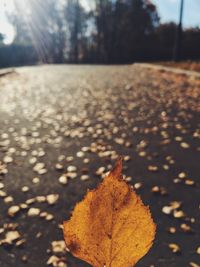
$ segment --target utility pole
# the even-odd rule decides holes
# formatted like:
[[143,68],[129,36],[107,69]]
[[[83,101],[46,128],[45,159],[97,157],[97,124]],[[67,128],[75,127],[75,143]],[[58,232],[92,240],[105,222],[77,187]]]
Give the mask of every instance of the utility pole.
[[182,45],[181,47],[182,37],[182,22],[183,16],[184,4],[184,0],[181,0],[180,7],[180,12],[179,23],[177,27],[175,42],[174,51],[174,55],[173,57],[174,61],[178,61],[177,62],[181,60],[181,51]]

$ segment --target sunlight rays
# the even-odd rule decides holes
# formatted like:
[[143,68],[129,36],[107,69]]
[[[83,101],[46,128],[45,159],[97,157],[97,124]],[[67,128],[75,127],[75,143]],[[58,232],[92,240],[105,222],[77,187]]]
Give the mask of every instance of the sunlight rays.
[[45,62],[45,53],[48,48],[48,39],[46,34],[46,37],[43,33],[42,29],[43,25],[48,24],[48,12],[46,9],[45,2],[43,2],[36,0],[13,0],[13,2],[15,9],[17,13],[22,15],[24,20],[24,22],[28,30],[31,41],[33,43],[34,47],[38,54],[42,62]]

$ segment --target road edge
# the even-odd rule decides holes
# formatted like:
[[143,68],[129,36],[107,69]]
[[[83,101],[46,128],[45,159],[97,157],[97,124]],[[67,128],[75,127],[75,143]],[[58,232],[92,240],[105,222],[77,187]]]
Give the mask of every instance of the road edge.
[[16,71],[15,70],[14,68],[10,68],[6,69],[2,69],[2,71],[0,68],[0,78],[7,75],[12,74]]
[[156,65],[149,63],[134,63],[133,65],[138,67],[150,69],[154,69],[154,70],[170,72],[176,74],[191,76],[196,77],[194,78],[199,78],[200,80],[200,73],[195,71],[187,70],[182,69],[173,67],[168,67],[161,65],[154,64]]

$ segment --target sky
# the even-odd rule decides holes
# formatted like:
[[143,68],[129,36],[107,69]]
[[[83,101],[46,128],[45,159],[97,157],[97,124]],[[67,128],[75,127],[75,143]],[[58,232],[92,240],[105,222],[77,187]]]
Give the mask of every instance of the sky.
[[13,6],[12,4],[12,0],[0,0],[0,33],[4,34],[5,36],[5,44],[9,44],[12,43],[13,39],[14,39],[15,33],[13,26],[9,23],[7,18],[6,17],[6,11],[12,10]]
[[[159,14],[162,23],[163,22],[168,22],[172,21],[177,22],[179,17],[179,13],[180,1],[182,0],[152,0],[153,3],[156,4]],[[9,24],[8,20],[6,17],[6,11],[9,11],[13,9],[13,6],[12,1],[14,0],[0,0],[0,32],[4,34],[6,38],[5,39],[5,43],[8,44],[12,43],[13,39],[14,39],[15,33],[13,26]],[[183,19],[183,26],[186,27],[194,27],[199,26],[200,28],[200,0],[184,0],[185,2],[184,14]],[[86,2],[91,0],[89,0],[82,0],[83,5],[88,9],[88,2]],[[20,3],[20,0],[16,0],[14,1],[19,1]]]
[[[161,22],[167,22],[171,21],[178,22],[179,18],[179,16],[180,4],[181,0],[152,0],[152,1],[157,7],[161,20]],[[184,7],[183,22],[183,26],[186,27],[194,27],[199,26],[200,28],[200,0],[184,0]]]

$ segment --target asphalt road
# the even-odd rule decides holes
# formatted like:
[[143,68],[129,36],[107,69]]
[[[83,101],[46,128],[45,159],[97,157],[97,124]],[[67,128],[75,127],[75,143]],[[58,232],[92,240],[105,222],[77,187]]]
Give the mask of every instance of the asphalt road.
[[[149,205],[158,228],[155,242],[153,248],[136,266],[141,267],[200,267],[200,189],[199,185],[200,169],[200,103],[200,80],[194,77],[134,66],[47,66],[18,68],[15,73],[0,77],[0,267],[45,267],[49,260],[49,266],[70,267],[89,266],[64,251],[61,223],[68,218],[76,202],[82,199],[88,188],[94,188],[102,179],[102,175],[110,169],[119,155],[125,156],[123,173],[130,184],[134,186],[146,205]],[[60,241],[57,249],[55,241]]]

